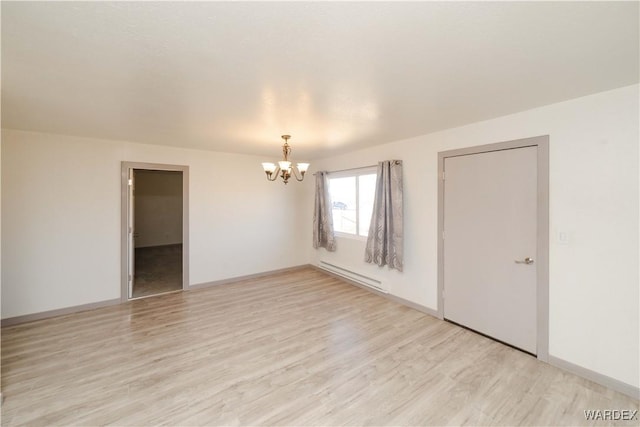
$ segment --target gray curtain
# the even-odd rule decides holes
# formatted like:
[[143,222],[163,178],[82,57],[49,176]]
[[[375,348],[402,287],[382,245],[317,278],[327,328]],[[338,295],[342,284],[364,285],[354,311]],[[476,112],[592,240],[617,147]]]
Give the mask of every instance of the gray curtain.
[[379,162],[377,170],[377,178],[374,205],[365,252],[365,262],[374,263],[380,266],[388,265],[391,269],[403,270],[403,194],[402,161],[396,160]]
[[332,213],[332,206],[329,191],[328,172],[316,172],[315,189],[315,199],[313,221],[313,248],[325,247],[328,251],[335,251],[336,245],[333,226]]

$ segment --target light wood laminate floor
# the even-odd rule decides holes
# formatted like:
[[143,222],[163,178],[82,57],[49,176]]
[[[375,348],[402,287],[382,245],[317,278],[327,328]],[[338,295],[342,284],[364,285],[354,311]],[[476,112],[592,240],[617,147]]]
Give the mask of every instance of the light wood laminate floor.
[[390,301],[310,268],[193,291],[167,294],[124,304],[2,329],[2,425],[12,425],[484,425],[602,425],[607,423],[585,421],[584,409],[638,409],[635,400],[541,362],[528,355],[461,328]]

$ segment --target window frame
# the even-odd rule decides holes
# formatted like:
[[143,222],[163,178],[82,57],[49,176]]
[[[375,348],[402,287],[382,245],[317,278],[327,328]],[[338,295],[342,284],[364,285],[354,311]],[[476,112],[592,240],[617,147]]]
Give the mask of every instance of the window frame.
[[[356,209],[355,213],[356,219],[356,226],[355,224],[356,233],[354,234],[335,230],[335,225],[334,228],[334,233],[336,237],[347,238],[355,240],[366,241],[368,238],[368,234],[364,236],[359,234],[360,220],[360,206],[359,177],[363,175],[377,175],[377,165],[363,167],[327,173],[329,181],[331,181],[331,179],[342,178],[355,177],[355,191]],[[331,196],[331,183],[329,182],[329,191]],[[333,212],[333,197],[331,197],[332,205],[331,207]]]

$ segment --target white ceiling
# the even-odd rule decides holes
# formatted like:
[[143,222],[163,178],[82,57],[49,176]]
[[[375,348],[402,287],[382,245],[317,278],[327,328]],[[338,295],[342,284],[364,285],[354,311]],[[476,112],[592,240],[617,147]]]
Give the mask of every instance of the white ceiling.
[[375,144],[379,144],[499,116],[639,82],[639,2],[495,2],[290,2],[284,3],[262,2],[2,2],[2,127],[279,157],[280,134],[291,133],[294,160],[311,159]]

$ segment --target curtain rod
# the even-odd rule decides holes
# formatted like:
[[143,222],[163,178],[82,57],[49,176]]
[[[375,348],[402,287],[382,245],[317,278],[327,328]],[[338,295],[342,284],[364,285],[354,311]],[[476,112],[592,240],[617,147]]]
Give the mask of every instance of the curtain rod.
[[[358,170],[363,169],[367,169],[379,166],[376,164],[373,165],[370,165],[353,168],[338,170],[327,171],[328,174],[335,173],[344,172]],[[396,163],[394,164],[401,164],[403,160],[394,160],[392,161]],[[313,173],[314,177],[317,173]]]
[[[327,171],[329,174],[334,173],[342,172],[353,171],[363,169],[367,169],[375,167],[377,167],[377,164],[373,165],[370,165],[353,168],[344,169],[340,170],[335,170]],[[314,177],[316,174],[317,173],[313,173]]]

